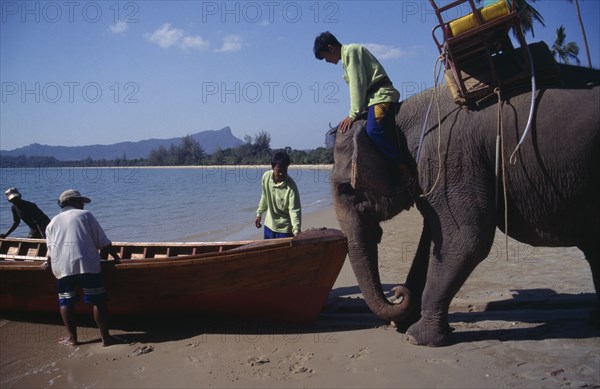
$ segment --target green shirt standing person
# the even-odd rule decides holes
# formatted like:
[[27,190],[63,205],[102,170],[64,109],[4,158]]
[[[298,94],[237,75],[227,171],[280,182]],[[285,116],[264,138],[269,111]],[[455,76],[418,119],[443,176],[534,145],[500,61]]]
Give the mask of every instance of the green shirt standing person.
[[283,152],[278,152],[273,155],[271,162],[272,170],[265,172],[262,177],[262,193],[256,214],[255,227],[261,228],[262,215],[266,212],[264,224],[264,239],[268,239],[281,238],[295,236],[301,232],[301,205],[299,192],[295,182],[287,173],[288,168],[291,162],[288,154]]

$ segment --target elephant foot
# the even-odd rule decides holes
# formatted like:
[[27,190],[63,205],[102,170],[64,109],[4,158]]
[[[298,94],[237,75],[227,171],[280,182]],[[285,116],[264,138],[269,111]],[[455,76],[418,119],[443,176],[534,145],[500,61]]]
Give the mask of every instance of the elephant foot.
[[410,344],[434,347],[439,347],[449,345],[451,342],[451,327],[446,323],[442,324],[438,323],[427,323],[421,318],[418,322],[409,327],[406,333],[406,339]]

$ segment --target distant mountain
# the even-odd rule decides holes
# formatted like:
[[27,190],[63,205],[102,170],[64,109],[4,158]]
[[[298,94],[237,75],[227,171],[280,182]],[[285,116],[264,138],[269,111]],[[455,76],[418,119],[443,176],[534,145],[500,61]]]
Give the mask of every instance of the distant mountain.
[[[109,145],[65,146],[55,146],[43,145],[36,143],[23,147],[12,150],[0,150],[0,155],[5,156],[50,156],[62,161],[79,160],[90,158],[94,160],[122,158],[125,155],[127,159],[147,158],[151,150],[163,146],[167,148],[172,144],[179,145],[181,141],[182,137],[176,138],[164,139],[151,139],[134,142],[122,142]],[[235,147],[245,143],[233,135],[229,127],[225,127],[219,130],[198,132],[190,136],[200,144],[206,153],[210,154],[220,148],[223,149]]]

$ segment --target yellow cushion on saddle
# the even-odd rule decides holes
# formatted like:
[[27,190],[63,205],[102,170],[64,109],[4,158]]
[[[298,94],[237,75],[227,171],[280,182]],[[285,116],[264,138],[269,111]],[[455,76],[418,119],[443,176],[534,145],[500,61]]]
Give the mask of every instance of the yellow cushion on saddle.
[[[449,24],[450,33],[454,36],[457,36],[478,26],[477,20],[474,14],[471,13],[467,15],[452,21]],[[505,0],[500,0],[499,2],[489,6],[484,7],[480,11],[484,22],[488,22],[506,15],[510,12],[509,8]]]

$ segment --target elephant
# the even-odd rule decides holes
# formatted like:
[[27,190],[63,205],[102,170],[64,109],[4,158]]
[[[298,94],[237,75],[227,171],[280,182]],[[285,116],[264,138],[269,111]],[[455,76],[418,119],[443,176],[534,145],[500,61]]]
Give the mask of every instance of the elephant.
[[[394,129],[389,133],[390,141],[396,141],[405,156],[413,176],[412,181],[400,180],[397,171],[371,143],[364,130],[364,120],[357,120],[347,132],[336,134],[331,182],[335,212],[341,229],[347,238],[349,259],[363,297],[371,311],[382,319],[395,322],[411,344],[442,347],[453,342],[448,312],[451,301],[477,265],[485,259],[491,250],[496,227],[516,240],[534,246],[579,247],[590,265],[597,297],[600,286],[600,71],[559,64],[560,80],[547,86],[538,86],[534,100],[529,86],[501,92],[500,97],[473,109],[466,109],[455,104],[446,85],[434,88],[402,100],[397,106]],[[380,223],[415,205],[423,218],[421,237],[405,283],[394,288],[396,301],[388,300],[381,284],[377,248],[382,236]],[[514,162],[510,164],[509,157],[522,137],[523,143],[514,154]],[[523,136],[532,107],[530,131]],[[501,140],[500,153],[496,153],[497,138]]]

